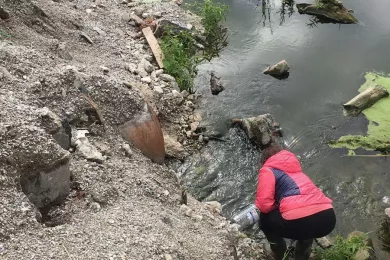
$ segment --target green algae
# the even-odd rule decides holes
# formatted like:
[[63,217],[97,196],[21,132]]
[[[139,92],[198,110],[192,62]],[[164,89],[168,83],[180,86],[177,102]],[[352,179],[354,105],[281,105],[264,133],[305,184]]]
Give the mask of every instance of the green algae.
[[[367,135],[364,136],[360,135],[348,135],[340,137],[337,141],[332,141],[328,144],[333,148],[346,148],[350,150],[354,150],[358,148],[362,148],[368,150],[376,150],[386,152],[390,152],[390,98],[383,98],[370,107],[362,111],[369,122],[368,125]],[[358,91],[361,92],[371,87],[378,85],[382,86],[390,92],[390,77],[386,77],[372,72],[370,72],[365,75],[366,82],[360,87]]]

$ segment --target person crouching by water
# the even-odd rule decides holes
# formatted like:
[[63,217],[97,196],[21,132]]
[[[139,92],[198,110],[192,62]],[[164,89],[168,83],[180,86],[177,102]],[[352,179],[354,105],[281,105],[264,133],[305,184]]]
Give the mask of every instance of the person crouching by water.
[[336,222],[336,218],[331,199],[327,198],[322,192],[309,178],[302,170],[301,166],[296,156],[292,153],[274,144],[272,144],[263,151],[261,158],[262,167],[259,172],[258,183],[255,203],[260,211],[260,226],[266,237],[276,260],[282,260],[287,249],[284,238],[297,240],[295,250],[295,260],[308,260],[311,253],[311,248],[314,238],[319,238],[327,235],[334,229]]

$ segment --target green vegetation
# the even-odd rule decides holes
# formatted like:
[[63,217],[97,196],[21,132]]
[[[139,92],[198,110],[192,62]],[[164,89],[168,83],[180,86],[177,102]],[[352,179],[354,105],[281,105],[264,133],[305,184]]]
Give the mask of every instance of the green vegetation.
[[203,59],[205,59],[209,61],[213,58],[218,56],[220,51],[227,46],[227,29],[220,23],[225,19],[225,15],[229,8],[225,5],[213,2],[213,0],[204,0],[203,4],[196,3],[198,4],[193,5],[195,9],[197,14],[200,15],[202,24],[204,28],[204,35],[206,39],[204,43]]
[[[164,63],[165,71],[175,78],[181,90],[187,90],[193,93],[193,81],[197,72],[197,67],[202,61],[207,60],[209,61],[213,58],[218,56],[223,47],[227,46],[227,31],[220,23],[225,19],[225,15],[228,9],[226,5],[215,3],[211,0],[204,0],[204,2],[191,5],[200,16],[204,31],[203,35],[199,36],[189,30],[182,29],[179,33],[170,32],[166,32],[162,38],[161,48],[164,54]],[[203,39],[201,42],[204,48],[200,53],[196,40]]]
[[359,236],[355,236],[348,239],[345,239],[339,236],[335,240],[333,246],[328,249],[315,249],[315,258],[313,259],[320,260],[351,260],[355,259],[355,255],[359,250],[363,249],[367,249],[366,242],[367,238],[366,234]]
[[2,37],[9,38],[12,36],[8,34],[8,33],[0,31],[0,36]]
[[[390,117],[388,116],[390,113],[390,98],[383,98],[370,107],[366,109],[362,112],[369,121],[367,135],[364,136],[360,135],[351,135],[343,136],[336,141],[330,141],[330,147],[337,148],[347,148],[351,150],[354,150],[360,147],[369,150],[377,150],[386,153],[390,152]],[[359,89],[359,93],[370,87],[378,85],[382,86],[390,92],[390,78],[373,73],[368,73],[365,75],[366,81]]]
[[193,85],[193,79],[196,75],[197,71],[196,67],[199,62],[196,56],[196,51],[195,41],[191,33],[183,30],[178,34],[168,33],[162,38],[162,42],[161,47],[164,54],[164,67],[166,72],[171,75],[175,78],[180,88],[184,90],[192,91]]

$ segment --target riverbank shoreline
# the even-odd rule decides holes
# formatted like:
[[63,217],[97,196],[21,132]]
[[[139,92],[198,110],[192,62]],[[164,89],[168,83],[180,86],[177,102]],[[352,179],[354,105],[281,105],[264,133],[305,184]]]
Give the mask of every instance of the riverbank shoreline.
[[[121,137],[117,128],[142,111],[145,101],[155,110],[165,135],[173,139],[170,153],[184,157],[202,143],[187,136],[193,122],[197,122],[199,116],[193,114],[197,97],[180,92],[174,81],[162,77],[147,43],[129,17],[134,12],[144,18],[157,17],[192,25],[198,27],[199,18],[182,9],[172,2],[145,4],[127,1],[40,1],[6,2],[2,8],[9,13],[9,18],[0,21],[1,40],[0,45],[1,66],[0,103],[1,112],[0,151],[1,183],[0,256],[6,259],[233,259],[231,254],[235,239],[235,230],[226,219],[220,216],[220,205],[202,203],[187,195],[187,205],[182,204],[183,190],[175,172],[164,165],[155,164]],[[53,184],[36,196],[34,186],[44,183]],[[252,248],[250,239],[243,242],[244,248]],[[40,212],[31,200],[42,206]],[[71,178],[54,181],[58,176]],[[67,184],[71,190],[67,196]],[[50,203],[44,199],[53,199]]]

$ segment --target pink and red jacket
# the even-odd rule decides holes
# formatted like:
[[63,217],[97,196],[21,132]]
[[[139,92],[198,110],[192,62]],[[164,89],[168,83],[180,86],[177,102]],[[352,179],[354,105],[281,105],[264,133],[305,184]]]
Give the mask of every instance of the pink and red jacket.
[[297,219],[312,215],[321,211],[332,208],[332,200],[326,197],[302,171],[301,165],[294,154],[286,150],[282,150],[268,159],[259,171],[258,184],[255,203],[261,212],[266,214],[278,207],[284,219],[289,220]]

